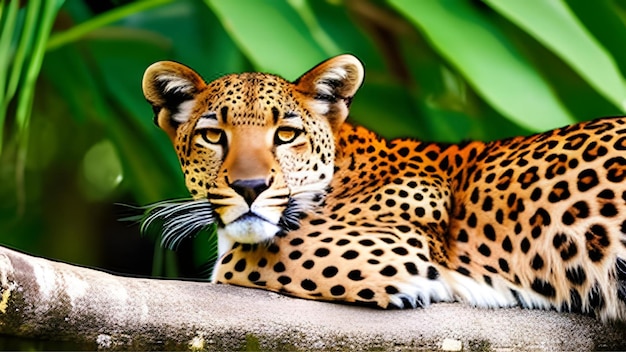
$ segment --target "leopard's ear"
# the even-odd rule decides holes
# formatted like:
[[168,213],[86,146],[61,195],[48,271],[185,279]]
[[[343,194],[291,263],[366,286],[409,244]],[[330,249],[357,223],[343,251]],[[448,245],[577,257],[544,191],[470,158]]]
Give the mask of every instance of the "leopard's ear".
[[161,61],[153,64],[147,68],[144,74],[142,82],[142,87],[145,98],[152,105],[154,113],[154,122],[166,132],[173,141],[176,134],[177,127],[188,120],[195,104],[195,96],[206,87],[204,80],[192,69],[184,65],[170,61]]
[[362,84],[364,77],[364,69],[362,63],[354,56],[348,54],[344,54],[327,60],[319,64],[307,72],[295,81],[296,90],[309,98],[309,107],[316,113],[326,116],[331,124],[332,128],[336,129],[344,122],[348,115],[351,102],[353,97]]

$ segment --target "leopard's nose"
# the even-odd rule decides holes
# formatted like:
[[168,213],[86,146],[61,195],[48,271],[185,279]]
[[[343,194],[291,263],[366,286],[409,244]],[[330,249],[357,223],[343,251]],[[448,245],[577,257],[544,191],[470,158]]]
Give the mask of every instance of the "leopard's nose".
[[257,197],[264,191],[269,188],[269,186],[265,179],[250,179],[248,180],[236,180],[230,185],[233,190],[237,193],[242,196],[248,205],[250,207]]

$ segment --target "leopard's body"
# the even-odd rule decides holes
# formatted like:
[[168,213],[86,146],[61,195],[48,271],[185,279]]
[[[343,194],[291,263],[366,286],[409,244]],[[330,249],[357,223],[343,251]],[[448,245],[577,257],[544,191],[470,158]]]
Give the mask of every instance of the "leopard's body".
[[607,118],[581,123],[537,135],[487,143],[475,142],[447,145],[404,139],[386,141],[372,132],[345,122],[350,101],[362,82],[363,66],[352,56],[343,55],[322,63],[293,83],[268,74],[229,75],[206,85],[191,69],[172,63],[159,63],[149,68],[144,79],[144,93],[155,109],[158,124],[169,133],[177,149],[190,191],[196,199],[206,199],[219,225],[219,258],[212,278],[216,282],[263,288],[299,297],[389,307],[426,306],[429,302],[460,300],[484,307],[522,306],[591,313],[603,319],[626,320],[626,118]]

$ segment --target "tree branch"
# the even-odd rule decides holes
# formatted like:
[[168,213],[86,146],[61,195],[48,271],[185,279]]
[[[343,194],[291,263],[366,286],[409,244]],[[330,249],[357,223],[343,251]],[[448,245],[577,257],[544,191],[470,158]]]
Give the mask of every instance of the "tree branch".
[[207,283],[121,277],[102,272],[34,257],[0,247],[0,334],[12,336],[71,342],[82,348],[97,349],[201,350],[206,349],[234,350],[243,349],[333,350],[340,349],[361,350],[399,348],[421,349],[454,348],[462,345],[464,349],[501,349],[505,348],[574,350],[607,349],[626,349],[626,330],[623,324],[604,325],[593,319],[572,314],[514,309],[485,310],[472,308],[462,304],[435,304],[425,309],[388,311],[295,299],[264,291]]

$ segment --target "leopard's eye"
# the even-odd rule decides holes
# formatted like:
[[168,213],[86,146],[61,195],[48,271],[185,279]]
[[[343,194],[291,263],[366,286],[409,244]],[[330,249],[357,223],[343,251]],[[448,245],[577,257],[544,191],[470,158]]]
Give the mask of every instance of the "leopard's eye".
[[220,129],[212,128],[208,128],[200,131],[202,137],[205,142],[212,144],[221,144],[223,141],[224,135],[224,131]]
[[290,127],[281,127],[277,129],[275,136],[275,144],[279,145],[293,142],[302,132],[302,130]]

